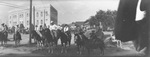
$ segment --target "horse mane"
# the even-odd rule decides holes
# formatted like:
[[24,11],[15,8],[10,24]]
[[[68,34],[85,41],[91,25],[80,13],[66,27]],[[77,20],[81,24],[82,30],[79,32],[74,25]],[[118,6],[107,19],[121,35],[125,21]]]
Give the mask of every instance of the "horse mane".
[[37,35],[39,38],[40,36],[34,29],[32,32],[33,35]]
[[78,37],[77,38],[77,39],[80,38],[81,39],[79,35],[80,34],[73,34]]
[[45,31],[44,35],[52,37],[52,36],[50,32],[51,32],[50,29],[45,29]]

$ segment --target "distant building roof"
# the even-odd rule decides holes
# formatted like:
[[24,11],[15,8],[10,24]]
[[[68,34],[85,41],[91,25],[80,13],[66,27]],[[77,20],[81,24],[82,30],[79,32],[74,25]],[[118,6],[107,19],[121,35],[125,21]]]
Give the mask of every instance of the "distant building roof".
[[74,24],[78,25],[81,26],[79,25],[84,25],[84,21],[80,21],[78,22],[74,22]]

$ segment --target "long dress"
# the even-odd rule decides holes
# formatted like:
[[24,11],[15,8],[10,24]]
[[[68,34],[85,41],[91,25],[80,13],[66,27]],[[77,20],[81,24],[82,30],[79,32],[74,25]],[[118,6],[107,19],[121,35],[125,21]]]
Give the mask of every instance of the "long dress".
[[21,35],[19,31],[19,28],[15,28],[15,32],[13,36],[14,40],[22,40]]

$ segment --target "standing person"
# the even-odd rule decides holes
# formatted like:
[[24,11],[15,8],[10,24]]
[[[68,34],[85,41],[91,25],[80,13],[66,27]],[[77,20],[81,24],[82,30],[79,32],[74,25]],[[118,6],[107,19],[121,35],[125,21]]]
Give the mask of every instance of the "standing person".
[[11,28],[13,34],[15,31],[15,26],[12,26],[12,30]]
[[15,43],[16,47],[18,45],[20,45],[20,40],[22,40],[21,37],[21,35],[19,31],[20,31],[19,26],[20,25],[16,25],[15,30],[14,36],[13,36]]
[[4,29],[5,31],[4,35],[5,33],[5,39],[4,43],[7,44],[8,36],[8,27],[5,23]]

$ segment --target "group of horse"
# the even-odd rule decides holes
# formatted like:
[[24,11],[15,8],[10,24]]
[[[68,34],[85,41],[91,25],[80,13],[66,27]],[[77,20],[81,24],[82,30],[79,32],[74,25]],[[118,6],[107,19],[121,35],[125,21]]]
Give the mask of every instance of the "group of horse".
[[[60,29],[53,31],[52,31],[47,28],[45,29],[44,29],[38,32],[39,31],[33,30],[31,33],[32,38],[36,40],[38,48],[40,46],[42,47],[46,47],[48,49],[48,53],[53,53],[54,49],[54,47],[58,46],[57,45],[58,39],[60,39],[62,48],[61,49],[61,53],[65,52],[66,54],[67,52],[67,47],[69,47],[71,42],[71,36],[72,38],[71,31],[64,32],[63,30],[58,30]],[[74,34],[74,38],[77,48],[77,53],[81,54],[83,52],[81,51],[87,49],[87,50],[90,55],[90,51],[93,49],[100,49],[101,53],[99,53],[104,55],[104,51],[105,45],[103,41],[103,40],[96,38],[96,40],[90,39],[89,39],[85,36],[83,32],[79,32],[81,33],[76,33]],[[41,35],[39,34],[40,32],[41,34]]]
[[[48,53],[52,53],[54,52],[54,48],[58,45],[58,39],[60,39],[62,48],[61,49],[61,53],[65,52],[66,54],[67,52],[67,47],[69,47],[71,43],[72,34],[71,31],[64,32],[64,31],[59,29],[54,31],[49,30],[51,29],[46,28],[40,31],[32,30],[31,33],[31,38],[34,39],[37,45],[37,49],[41,49],[43,47],[47,49],[48,49]],[[89,39],[85,34],[87,32],[82,32],[74,33],[74,39],[77,49],[77,53],[82,54],[82,50],[83,50],[87,49],[88,53],[89,53],[89,55],[93,48],[94,49],[100,49],[101,53],[100,54],[104,55],[104,50],[106,45],[104,44],[106,44],[103,38],[104,34],[101,30],[99,30],[95,33],[98,35],[94,38],[96,39],[92,38]],[[19,45],[20,43],[21,38],[21,34],[17,31],[13,36],[14,40],[16,45]],[[0,39],[3,45],[4,42],[4,44],[8,42],[7,41],[8,33],[0,32],[0,34],[2,37]]]
[[[8,38],[8,32],[6,31],[1,31],[0,34],[0,38],[1,46],[4,46],[8,43],[6,42],[11,40],[9,39]],[[14,33],[13,37],[13,41],[15,41],[15,45],[19,45],[20,44],[20,40],[23,40],[21,38],[21,34],[19,32],[15,32],[17,33]]]
[[70,45],[71,39],[71,33],[69,32],[64,32],[61,30],[49,31],[51,30],[47,28],[45,29],[44,29],[38,32],[39,31],[33,30],[32,29],[31,35],[33,39],[35,39],[36,42],[38,47],[47,47],[49,53],[53,53],[53,47],[57,46],[58,39],[62,40],[61,41],[62,50],[61,53],[65,52],[63,51],[67,52],[65,48],[68,46],[66,45]]

